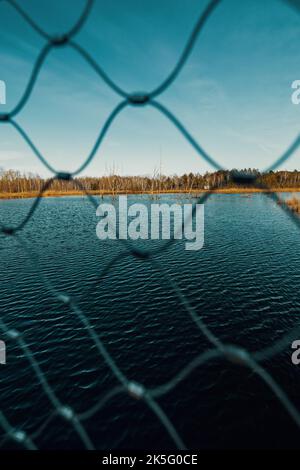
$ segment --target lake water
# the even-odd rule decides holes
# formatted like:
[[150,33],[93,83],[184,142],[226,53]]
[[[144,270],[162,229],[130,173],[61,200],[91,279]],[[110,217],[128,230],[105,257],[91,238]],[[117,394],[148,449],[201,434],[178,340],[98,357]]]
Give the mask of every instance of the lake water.
[[[121,258],[104,279],[97,283],[99,274],[109,261],[125,249],[119,241],[100,241],[96,236],[97,217],[94,209],[85,197],[45,198],[21,234],[39,256],[43,272],[58,289],[74,297],[122,371],[131,379],[152,387],[167,381],[197,355],[208,348],[209,344],[180,304],[159,272],[155,271],[150,263],[131,257]],[[262,193],[249,196],[214,194],[205,203],[205,243],[201,251],[185,251],[183,241],[177,241],[158,256],[166,271],[173,276],[198,313],[216,335],[226,342],[238,344],[254,351],[270,345],[300,322],[300,232],[284,211],[273,201]],[[96,404],[105,393],[118,383],[99,355],[81,323],[67,306],[55,301],[45,288],[35,267],[28,263],[27,255],[14,239],[0,236],[1,268],[0,304],[1,316],[9,327],[22,331],[54,390],[62,402],[81,412]],[[188,447],[196,449],[225,447],[297,447],[300,441],[300,431],[268,388],[248,369],[218,359],[196,369],[174,390],[160,399],[159,403],[171,420]],[[110,401],[105,407],[84,424],[96,447],[100,449],[124,448],[171,449],[175,446],[156,417],[142,401],[136,401],[123,393]],[[0,369],[1,409],[13,425],[31,433],[50,415],[52,408],[22,351],[13,341],[7,341],[7,364]],[[291,348],[289,344],[282,353],[264,364],[299,409],[300,366],[291,363]],[[71,426],[60,418],[54,418],[45,428],[35,443],[41,448],[80,448],[81,444]],[[0,201],[0,220],[9,225],[19,222],[27,214],[33,199]],[[162,195],[157,202],[192,202],[179,196]],[[150,250],[161,246],[165,241],[143,241],[143,247]],[[148,196],[130,196],[129,202],[152,202]],[[15,448],[15,444],[5,439],[1,445],[5,448]]]

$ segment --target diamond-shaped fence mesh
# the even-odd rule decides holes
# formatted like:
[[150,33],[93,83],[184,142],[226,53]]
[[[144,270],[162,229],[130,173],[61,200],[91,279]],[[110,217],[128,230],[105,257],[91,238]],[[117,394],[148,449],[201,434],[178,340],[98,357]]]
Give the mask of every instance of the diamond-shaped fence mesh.
[[[248,368],[258,375],[280,402],[300,430],[300,413],[280,386],[261,364],[283,351],[300,332],[300,325],[289,332],[271,346],[251,353],[239,346],[225,343],[210,330],[179,287],[176,281],[166,270],[156,255],[161,251],[166,250],[173,243],[175,236],[160,248],[150,252],[138,249],[125,239],[118,242],[124,244],[125,252],[117,256],[103,269],[101,277],[107,276],[122,256],[132,256],[152,265],[160,274],[182,308],[210,343],[212,347],[197,356],[169,381],[154,388],[150,388],[128,378],[108,351],[103,341],[95,331],[88,318],[72,297],[57,290],[43,273],[36,253],[30,248],[22,234],[22,230],[35,212],[40,202],[40,198],[49,187],[54,179],[72,181],[84,192],[92,205],[97,209],[98,205],[96,198],[87,191],[75,177],[86,169],[109,132],[110,127],[115,119],[129,107],[150,106],[154,108],[168,119],[204,160],[217,170],[223,169],[216,159],[207,153],[193,137],[178,118],[156,99],[170,87],[184,66],[203,28],[222,0],[211,0],[199,17],[181,54],[174,68],[163,82],[152,91],[135,94],[129,93],[117,84],[82,46],[76,42],[75,38],[92,11],[94,0],[87,0],[83,11],[78,20],[70,30],[58,36],[53,37],[43,30],[15,0],[1,0],[0,5],[7,2],[46,42],[35,61],[29,81],[19,102],[11,111],[0,115],[0,124],[12,126],[23,139],[37,157],[54,176],[47,181],[24,219],[17,226],[7,226],[0,220],[0,232],[6,237],[13,237],[22,248],[38,274],[41,281],[54,299],[66,305],[79,320],[93,344],[100,359],[105,362],[120,385],[106,391],[96,404],[79,413],[66,403],[62,402],[48,382],[46,374],[32,352],[24,333],[8,327],[4,321],[0,318],[0,329],[7,339],[15,341],[24,354],[52,408],[46,420],[30,435],[18,427],[18,423],[10,423],[6,417],[4,410],[0,411],[0,425],[3,430],[3,438],[0,444],[3,448],[8,438],[29,449],[37,449],[39,445],[39,437],[55,417],[59,417],[74,429],[87,449],[95,449],[94,444],[90,438],[86,421],[102,409],[118,394],[128,394],[132,399],[141,401],[154,413],[178,449],[186,449],[186,444],[160,405],[159,399],[170,392],[192,372],[207,362],[217,358]],[[98,75],[121,99],[106,120],[89,155],[85,159],[78,169],[71,173],[57,172],[41,153],[23,127],[19,125],[16,119],[29,100],[45,61],[54,48],[70,48],[77,52]],[[300,228],[300,220],[279,197],[260,184],[255,176],[237,172],[231,177],[236,184],[246,184],[266,190],[265,196],[273,198]],[[286,151],[273,162],[264,172],[274,170],[288,160],[300,146],[300,134]],[[300,13],[300,0],[285,0],[294,8],[295,14]],[[197,203],[203,203],[214,192],[214,187],[199,197]]]

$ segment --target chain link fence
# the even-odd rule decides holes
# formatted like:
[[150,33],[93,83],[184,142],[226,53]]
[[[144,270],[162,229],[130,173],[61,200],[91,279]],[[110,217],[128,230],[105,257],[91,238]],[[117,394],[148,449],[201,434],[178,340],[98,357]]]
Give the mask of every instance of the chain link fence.
[[[0,425],[3,430],[4,438],[0,443],[1,447],[9,439],[28,449],[37,449],[39,437],[55,417],[61,417],[78,435],[86,449],[96,448],[89,435],[85,422],[103,408],[115,397],[120,394],[127,394],[134,400],[142,401],[156,416],[178,449],[186,449],[187,445],[160,405],[159,399],[170,392],[193,371],[207,362],[217,358],[248,368],[258,375],[280,402],[300,430],[300,413],[290,400],[286,393],[261,364],[283,351],[300,333],[300,325],[289,332],[271,346],[252,353],[234,344],[226,344],[211,331],[183,293],[174,279],[166,270],[156,255],[161,251],[167,250],[174,240],[174,236],[161,247],[151,252],[138,249],[127,240],[119,240],[124,246],[124,252],[115,257],[102,271],[100,278],[107,276],[121,257],[136,257],[146,263],[150,263],[160,274],[182,308],[209,342],[212,347],[196,357],[169,381],[154,388],[145,387],[142,383],[135,382],[125,375],[108,351],[102,339],[98,336],[86,315],[79,307],[75,300],[66,294],[57,290],[43,273],[37,255],[22,236],[22,230],[35,212],[40,202],[41,197],[55,179],[74,182],[86,195],[90,203],[97,209],[98,203],[95,197],[89,193],[75,177],[89,166],[115,119],[129,107],[151,106],[168,119],[204,160],[217,170],[223,169],[216,159],[207,153],[193,137],[179,119],[156,99],[170,87],[184,66],[205,25],[222,0],[211,0],[199,17],[181,54],[174,68],[162,83],[150,92],[132,94],[123,89],[112,79],[83,47],[75,41],[75,37],[91,13],[94,0],[88,0],[78,20],[70,30],[58,36],[52,37],[39,26],[15,0],[0,0],[0,8],[7,2],[46,42],[35,62],[29,81],[21,98],[15,107],[8,113],[0,114],[0,124],[12,126],[23,139],[37,157],[54,176],[46,182],[24,219],[16,226],[6,226],[1,220],[0,225],[1,234],[6,237],[13,237],[25,252],[45,287],[55,300],[67,305],[71,312],[76,316],[95,347],[100,359],[105,362],[118,381],[119,385],[107,391],[101,398],[98,403],[81,413],[61,401],[51,386],[44,371],[32,352],[23,332],[8,327],[4,321],[0,318],[0,329],[6,339],[15,341],[22,351],[39,382],[41,389],[49,400],[52,409],[48,417],[34,433],[28,434],[15,423],[9,423],[4,411],[0,411]],[[77,170],[71,173],[57,172],[38,149],[23,127],[19,125],[16,119],[29,100],[45,61],[53,49],[69,47],[77,52],[98,75],[121,99],[106,120],[91,151]],[[300,220],[279,197],[276,193],[269,192],[267,187],[258,183],[253,175],[241,173],[232,174],[233,181],[237,184],[246,184],[266,190],[265,196],[273,198],[295,223],[300,229]],[[289,147],[265,172],[274,170],[287,161],[300,146],[300,133]],[[295,14],[300,13],[300,0],[285,0],[295,9]],[[197,203],[204,203],[214,191],[214,187],[198,198]]]

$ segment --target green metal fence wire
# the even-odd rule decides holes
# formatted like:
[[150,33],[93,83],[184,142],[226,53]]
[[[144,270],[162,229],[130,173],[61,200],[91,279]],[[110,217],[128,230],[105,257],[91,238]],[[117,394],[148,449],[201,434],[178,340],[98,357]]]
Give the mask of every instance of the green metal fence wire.
[[[24,219],[14,227],[8,227],[0,221],[0,233],[7,237],[13,237],[25,252],[29,261],[37,271],[44,286],[54,299],[66,305],[84,327],[85,332],[93,343],[100,357],[109,367],[119,384],[104,394],[97,403],[83,412],[78,413],[66,403],[62,403],[49,382],[45,373],[32,352],[23,333],[8,327],[4,321],[0,318],[0,329],[7,339],[15,341],[26,357],[39,383],[51,406],[51,410],[46,420],[33,432],[29,435],[15,424],[11,424],[0,410],[0,425],[4,433],[4,438],[0,443],[1,448],[8,439],[28,449],[38,449],[38,438],[54,418],[58,416],[72,426],[86,449],[95,449],[94,444],[91,440],[84,423],[103,408],[118,394],[127,394],[134,400],[139,400],[145,403],[161,423],[178,449],[186,449],[187,446],[158,402],[159,398],[170,392],[196,369],[209,361],[224,360],[250,369],[265,383],[278,399],[299,428],[300,433],[300,413],[283,390],[261,364],[278,354],[300,333],[300,325],[289,332],[270,347],[251,353],[239,346],[225,343],[212,332],[184,294],[173,277],[167,272],[156,255],[163,250],[167,250],[176,237],[164,243],[162,247],[151,251],[139,250],[127,240],[119,241],[124,244],[124,251],[103,268],[97,282],[106,277],[122,257],[133,256],[149,264],[163,278],[183,309],[210,343],[212,347],[196,357],[190,362],[169,381],[154,388],[150,388],[131,380],[124,374],[108,351],[103,341],[97,334],[84,312],[80,309],[75,300],[65,293],[58,291],[44,274],[37,255],[27,243],[22,234],[22,230],[37,209],[42,195],[50,186],[54,179],[74,181],[86,195],[91,204],[97,209],[98,204],[94,196],[90,194],[75,177],[89,166],[115,119],[128,107],[151,106],[167,118],[205,161],[218,170],[223,169],[216,159],[207,153],[174,114],[156,99],[172,85],[184,66],[205,25],[220,3],[227,0],[210,0],[198,19],[176,64],[167,77],[152,91],[141,93],[130,93],[123,89],[111,78],[85,49],[75,41],[75,37],[91,13],[94,0],[86,0],[85,6],[78,20],[70,30],[59,36],[52,36],[42,29],[15,0],[0,0],[0,4],[7,3],[30,25],[32,29],[46,41],[35,62],[29,81],[19,102],[10,112],[0,114],[0,125],[11,125],[27,144],[35,155],[54,176],[45,183]],[[71,173],[56,171],[35,145],[25,130],[15,119],[26,105],[36,84],[40,72],[47,57],[54,48],[69,47],[76,51],[110,88],[121,97],[121,101],[112,111],[101,130],[90,152],[78,169]],[[300,220],[275,193],[271,193],[257,181],[255,176],[237,172],[231,177],[237,184],[246,183],[267,190],[264,194],[278,202],[300,229]],[[274,170],[288,160],[300,146],[300,133],[285,152],[274,161],[264,172]],[[300,0],[283,0],[295,9],[295,13],[300,13]],[[197,199],[199,203],[204,203],[214,191],[214,187]]]

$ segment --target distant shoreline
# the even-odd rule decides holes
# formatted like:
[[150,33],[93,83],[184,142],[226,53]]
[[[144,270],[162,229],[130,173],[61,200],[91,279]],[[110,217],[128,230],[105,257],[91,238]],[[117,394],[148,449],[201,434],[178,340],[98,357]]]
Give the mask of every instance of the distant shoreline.
[[[211,190],[204,189],[192,190],[172,190],[150,191],[119,191],[115,192],[109,191],[102,191],[96,190],[92,191],[88,191],[89,194],[95,196],[107,196],[130,195],[148,195],[171,194],[187,194],[194,195],[206,193],[227,194],[242,194],[263,193],[300,192],[300,187],[296,188],[271,188],[267,189],[251,188],[230,188]],[[41,197],[55,197],[78,196],[85,196],[86,194],[82,191],[78,190],[78,191],[73,190],[71,191],[45,191]],[[0,199],[21,199],[36,198],[39,194],[39,192],[24,192],[22,193],[0,193]]]

